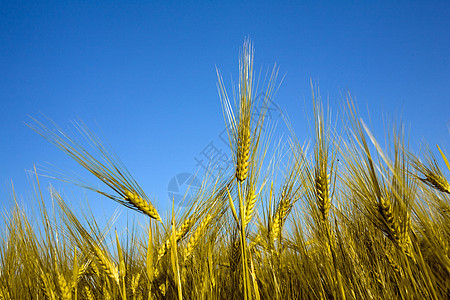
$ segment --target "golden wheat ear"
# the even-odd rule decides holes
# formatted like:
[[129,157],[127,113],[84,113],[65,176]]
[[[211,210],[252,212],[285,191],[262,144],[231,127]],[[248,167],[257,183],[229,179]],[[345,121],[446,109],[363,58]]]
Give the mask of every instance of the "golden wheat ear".
[[98,137],[89,130],[86,125],[74,122],[74,127],[88,144],[92,146],[92,150],[89,151],[74,138],[65,133],[56,123],[50,120],[51,126],[47,126],[37,120],[32,118],[33,122],[29,126],[38,133],[71,157],[82,166],[108,186],[115,194],[103,191],[81,180],[71,178],[64,175],[59,175],[55,178],[66,182],[70,182],[98,193],[111,199],[129,208],[144,214],[156,220],[161,222],[161,219],[156,209],[151,203],[148,198],[138,184],[131,175],[125,166],[112,151],[104,146]]
[[[416,176],[419,180],[428,185],[444,193],[450,194],[450,184],[444,175],[437,162],[435,157],[430,150],[425,154],[425,163],[418,158],[411,155],[412,163],[413,167],[423,176]],[[441,155],[450,171],[450,167],[448,164],[448,160],[439,147],[438,148]]]
[[134,193],[130,191],[126,191],[124,192],[125,196],[124,200],[129,202],[133,207],[154,219],[158,221],[162,222],[161,218],[158,213],[156,209],[147,201],[145,200],[136,193]]
[[[176,230],[175,239],[177,243],[186,236],[190,229],[194,223],[194,219],[191,217],[185,219],[181,226]],[[170,235],[165,242],[166,243],[163,243],[158,251],[158,254],[156,264],[157,266],[160,261],[166,254],[171,248],[171,246]]]
[[195,231],[191,236],[184,250],[184,257],[187,258],[192,254],[198,242],[200,237],[205,234],[207,228],[209,224],[212,219],[212,216],[208,214],[209,215],[206,215],[202,221],[198,226]]
[[251,156],[252,132],[253,119],[252,116],[252,105],[254,101],[253,97],[253,49],[250,41],[245,41],[242,56],[240,60],[239,87],[239,94],[235,100],[235,104],[238,109],[238,114],[236,118],[225,88],[222,77],[217,69],[219,94],[222,104],[224,117],[227,124],[227,130],[231,146],[233,147],[233,156],[235,164],[235,175],[237,180],[241,182],[247,178]]

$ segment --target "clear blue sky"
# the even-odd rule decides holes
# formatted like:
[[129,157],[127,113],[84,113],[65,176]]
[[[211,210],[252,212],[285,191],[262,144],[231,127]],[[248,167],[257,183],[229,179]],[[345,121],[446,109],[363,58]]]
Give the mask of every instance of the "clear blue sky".
[[[424,138],[432,145],[439,144],[450,154],[450,1],[344,1],[286,1],[283,5],[276,1],[227,1],[221,4],[216,1],[99,1],[7,1],[0,1],[0,178],[1,202],[8,204],[10,180],[14,182],[17,192],[27,201],[26,191],[29,187],[25,170],[48,162],[62,168],[86,174],[68,157],[27,127],[28,115],[40,118],[40,111],[64,127],[78,117],[106,139],[148,194],[157,198],[158,207],[168,208],[167,184],[179,172],[196,172],[195,159],[210,142],[220,145],[219,133],[225,128],[216,85],[215,65],[220,69],[230,89],[230,75],[237,78],[239,52],[245,37],[250,36],[255,46],[255,66],[265,69],[277,62],[285,79],[274,100],[279,106],[288,111],[300,138],[306,138],[305,115],[311,98],[309,79],[320,83],[321,95],[328,96],[334,110],[339,109],[340,95],[348,89],[355,97],[361,109],[369,107],[375,131],[382,133],[382,115],[404,120],[409,129],[412,144],[415,148]],[[110,210],[117,207],[108,200],[90,199],[93,207],[109,214]],[[88,181],[97,182],[91,175]]]

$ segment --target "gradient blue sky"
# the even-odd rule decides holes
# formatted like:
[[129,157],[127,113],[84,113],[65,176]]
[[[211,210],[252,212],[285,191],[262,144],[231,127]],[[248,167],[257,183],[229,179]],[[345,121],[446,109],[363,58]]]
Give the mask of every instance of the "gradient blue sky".
[[[340,109],[341,94],[349,89],[362,110],[369,106],[374,131],[383,133],[382,116],[404,121],[409,129],[412,147],[417,147],[425,139],[432,145],[439,144],[450,154],[449,130],[450,110],[450,1],[286,1],[282,4],[277,1],[228,1],[220,4],[216,1],[94,1],[5,1],[0,1],[0,180],[1,200],[8,207],[11,180],[15,183],[16,192],[26,201],[29,187],[25,170],[49,162],[61,168],[86,174],[65,155],[26,126],[30,115],[39,118],[41,112],[66,128],[71,120],[78,118],[107,140],[147,193],[156,198],[162,210],[168,207],[167,185],[171,177],[181,172],[196,172],[195,158],[210,142],[219,143],[218,135],[225,128],[216,85],[215,65],[220,69],[230,89],[230,75],[237,78],[239,52],[246,35],[252,39],[255,49],[255,66],[264,70],[277,63],[285,79],[274,100],[279,106],[288,111],[300,139],[307,137],[305,115],[310,106],[310,79],[320,83],[321,94],[328,97],[334,110]],[[109,201],[92,197],[90,204],[107,215],[116,207]],[[67,185],[52,183],[66,189]]]

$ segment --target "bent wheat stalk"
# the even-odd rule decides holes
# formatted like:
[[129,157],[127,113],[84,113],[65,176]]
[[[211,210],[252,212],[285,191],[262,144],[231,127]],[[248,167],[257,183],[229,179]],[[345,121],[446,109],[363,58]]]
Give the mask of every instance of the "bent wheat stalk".
[[[421,173],[424,176],[422,177],[417,176],[418,179],[432,187],[444,193],[450,194],[450,184],[444,176],[442,172],[437,165],[436,160],[430,150],[427,156],[426,155],[427,164],[421,162],[418,158],[414,157],[412,159],[413,165],[417,171]],[[441,155],[442,155],[445,160],[446,158],[441,151]]]
[[94,134],[89,131],[85,125],[74,123],[75,127],[86,141],[92,145],[97,155],[89,151],[74,139],[70,137],[52,121],[52,128],[48,127],[35,119],[32,119],[35,123],[28,126],[34,130],[71,157],[115,192],[115,195],[100,190],[95,187],[80,180],[69,178],[63,175],[59,175],[57,179],[68,182],[70,182],[98,193],[111,199],[129,208],[147,215],[156,220],[161,221],[159,214],[143,191],[128,171],[126,167],[106,148]]
[[154,219],[161,222],[162,221],[157,211],[152,205],[137,194],[129,191],[124,191],[125,197],[124,199],[130,203],[140,211]]

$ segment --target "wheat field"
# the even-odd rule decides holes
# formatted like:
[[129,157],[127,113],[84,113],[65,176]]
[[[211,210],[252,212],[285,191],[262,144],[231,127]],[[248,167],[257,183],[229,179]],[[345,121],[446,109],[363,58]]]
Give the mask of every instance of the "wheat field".
[[[261,83],[253,68],[253,49],[250,41],[245,41],[239,63],[239,80],[236,91],[228,91],[218,70],[218,88],[234,164],[233,168],[220,171],[217,177],[205,177],[197,194],[181,208],[174,207],[169,216],[164,217],[119,159],[108,151],[97,137],[81,124],[77,127],[86,139],[84,144],[74,139],[53,123],[33,119],[29,126],[72,158],[93,175],[84,181],[62,176],[58,179],[74,183],[146,216],[145,229],[126,228],[119,233],[111,229],[112,223],[101,229],[92,215],[75,213],[60,191],[39,186],[40,171],[35,171],[36,193],[40,209],[34,216],[17,204],[3,219],[0,249],[0,299],[446,299],[450,299],[450,271],[449,248],[450,226],[450,185],[447,177],[450,167],[446,154],[439,148],[431,147],[421,153],[411,153],[402,125],[393,126],[388,136],[378,140],[359,116],[358,109],[350,94],[345,97],[341,122],[346,124],[345,129],[338,131],[330,116],[330,111],[313,87],[312,140],[302,141],[291,128],[289,140],[283,147],[267,126],[267,110],[255,111],[255,107],[267,107],[279,87],[275,66]],[[48,193],[58,209],[46,208],[44,193]],[[254,96],[262,87],[265,97]],[[94,152],[88,150],[87,144],[94,146]],[[103,182],[103,189],[98,188],[98,181]]]

